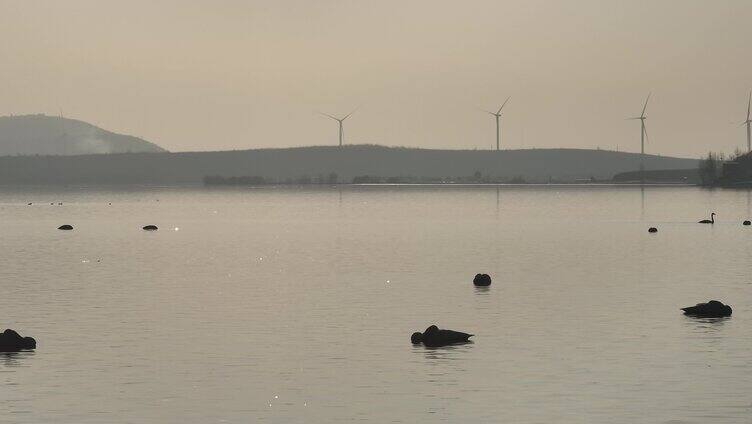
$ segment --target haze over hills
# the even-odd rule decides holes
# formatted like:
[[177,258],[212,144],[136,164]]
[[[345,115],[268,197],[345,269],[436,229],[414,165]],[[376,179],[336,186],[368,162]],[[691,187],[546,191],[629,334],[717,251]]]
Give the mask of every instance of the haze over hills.
[[[333,146],[210,152],[138,153],[105,155],[0,157],[0,184],[200,184],[205,176],[259,176],[271,181],[281,182],[307,176],[314,178],[336,173],[338,182],[351,182],[354,177],[365,175],[383,177],[466,177],[479,172],[486,176],[502,179],[521,177],[530,182],[546,182],[552,180],[570,182],[582,179],[611,179],[615,174],[639,169],[640,154],[599,150],[573,149],[541,149],[490,151],[468,150],[439,150],[387,147],[372,145],[347,145],[341,148]],[[699,160],[645,155],[645,170],[696,169]]]
[[17,155],[69,155],[142,152],[165,152],[161,147],[140,138],[111,132],[79,120],[37,114],[37,115],[8,116],[0,117],[0,156]]

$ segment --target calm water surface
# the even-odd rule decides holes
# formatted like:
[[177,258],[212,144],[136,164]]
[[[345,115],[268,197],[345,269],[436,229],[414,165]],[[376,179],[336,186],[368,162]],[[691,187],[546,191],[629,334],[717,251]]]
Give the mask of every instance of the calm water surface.
[[[533,187],[352,187],[312,189],[0,189],[0,324],[37,338],[36,352],[0,356],[0,422],[111,423],[384,422],[407,423],[462,422],[556,423],[750,423],[752,416],[752,227],[740,226],[750,215],[750,192],[686,188]],[[411,346],[409,334],[433,324],[476,334],[474,344],[438,349]],[[714,298],[734,305],[731,319],[701,320],[684,317],[678,308]],[[471,281],[476,272],[489,272],[495,281],[487,291],[473,288]],[[713,226],[694,223],[715,211],[719,222]],[[66,222],[76,227],[71,233],[55,230]],[[159,232],[142,232],[145,224],[158,224]],[[658,234],[647,234],[647,226],[658,226]]]

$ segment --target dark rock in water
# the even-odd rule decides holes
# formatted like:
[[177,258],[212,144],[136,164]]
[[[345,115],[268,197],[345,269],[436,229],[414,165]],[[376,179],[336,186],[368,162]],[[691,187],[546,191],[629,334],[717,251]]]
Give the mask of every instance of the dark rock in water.
[[653,227],[650,227],[648,230],[649,233],[656,233],[658,231],[657,228]]
[[684,312],[684,314],[690,316],[714,318],[721,317],[727,317],[732,315],[732,308],[716,300],[712,300],[706,303],[700,303],[694,306],[681,308]]
[[154,225],[148,225],[143,227],[143,230],[150,231],[154,231],[158,230],[158,227]]
[[423,333],[417,332],[413,333],[411,337],[411,342],[414,344],[418,344],[422,343],[426,346],[431,347],[437,347],[470,342],[468,339],[474,335],[470,334],[451,330],[444,330],[440,329],[435,325],[430,325]]
[[487,274],[477,274],[474,278],[473,282],[475,286],[489,286],[491,283],[491,277]]
[[7,329],[2,333],[0,335],[0,352],[17,352],[22,350],[35,349],[36,347],[36,341],[31,337],[22,337],[15,331],[11,329]]
[[31,205],[32,205],[31,201],[30,203],[26,204],[30,206]]
[[748,220],[744,220],[746,221],[743,221],[743,225],[747,226],[752,225],[752,222]]
[[73,230],[73,226],[71,225],[65,224],[66,225],[61,225],[61,226],[57,228],[60,230]]

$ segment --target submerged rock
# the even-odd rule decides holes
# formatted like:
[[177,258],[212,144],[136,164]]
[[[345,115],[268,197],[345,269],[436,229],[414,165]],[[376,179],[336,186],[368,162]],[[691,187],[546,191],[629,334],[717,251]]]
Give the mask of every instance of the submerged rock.
[[154,225],[147,225],[143,227],[143,230],[150,231],[154,231],[158,230],[158,227]]
[[648,230],[649,233],[656,233],[658,231],[657,228],[653,227],[650,227]]
[[744,222],[743,220],[743,225],[747,226],[752,225],[752,222],[749,220],[745,220]]
[[36,349],[36,341],[31,337],[22,337],[15,331],[11,329],[7,329],[2,333],[0,335],[0,352],[17,352],[23,350]]
[[430,325],[423,333],[417,332],[413,333],[411,337],[411,342],[414,344],[419,344],[421,343],[429,347],[437,347],[470,342],[469,338],[473,336],[472,334],[450,330],[444,330],[440,329],[435,325]]
[[73,226],[68,224],[64,224],[66,225],[61,225],[61,226],[57,228],[60,230],[73,230]]
[[487,274],[476,274],[476,275],[473,280],[473,284],[476,286],[489,286],[491,283],[491,277]]
[[715,318],[720,317],[727,317],[732,315],[732,308],[728,305],[726,305],[721,302],[714,300],[712,300],[706,303],[700,303],[694,306],[681,308],[684,312],[684,314],[690,316]]

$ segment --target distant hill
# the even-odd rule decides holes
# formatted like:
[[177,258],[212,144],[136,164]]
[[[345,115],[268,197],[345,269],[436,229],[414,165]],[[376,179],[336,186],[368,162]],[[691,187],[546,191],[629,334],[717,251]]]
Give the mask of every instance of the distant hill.
[[139,138],[110,132],[82,121],[58,117],[54,117],[38,114],[36,115],[10,116],[0,117],[0,156],[17,155],[69,155],[142,152],[164,152],[162,148],[154,144]]
[[[338,182],[351,182],[356,176],[401,177],[421,177],[425,178],[470,176],[478,172],[485,176],[509,180],[521,178],[528,182],[600,180],[610,179],[616,174],[639,169],[640,154],[598,150],[574,149],[542,149],[491,151],[469,150],[440,150],[384,147],[371,145],[351,145],[342,147],[311,147],[210,152],[157,153],[139,153],[104,155],[17,157],[0,157],[0,184],[200,184],[205,176],[237,177],[246,176],[257,176],[269,181],[295,180],[302,177],[321,178],[331,181],[330,175],[334,173]],[[697,169],[698,160],[646,155],[645,170]]]

